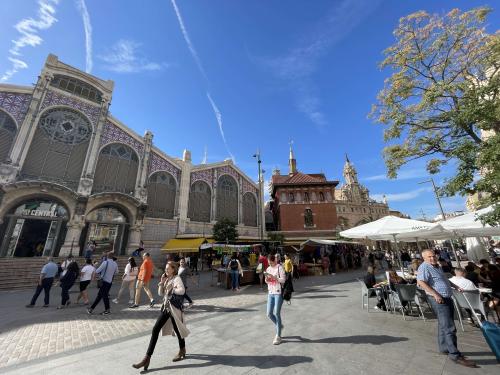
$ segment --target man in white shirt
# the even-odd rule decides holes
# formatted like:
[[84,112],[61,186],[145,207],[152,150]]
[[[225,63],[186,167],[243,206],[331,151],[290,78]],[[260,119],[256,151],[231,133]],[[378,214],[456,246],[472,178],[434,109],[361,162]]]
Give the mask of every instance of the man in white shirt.
[[465,277],[465,270],[461,268],[455,268],[455,276],[451,277],[449,281],[465,291],[474,291],[478,290],[474,283]]

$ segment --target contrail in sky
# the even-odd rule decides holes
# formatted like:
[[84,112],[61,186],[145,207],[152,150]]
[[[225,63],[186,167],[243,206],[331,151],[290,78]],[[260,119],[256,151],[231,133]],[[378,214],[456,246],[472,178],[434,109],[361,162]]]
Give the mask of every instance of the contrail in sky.
[[84,26],[85,35],[86,57],[86,72],[91,73],[93,65],[92,56],[92,27],[88,11],[85,0],[77,0],[77,7],[81,14]]
[[[198,68],[198,69],[208,85],[209,85],[209,81],[200,59],[196,50],[189,36],[188,32],[186,28],[178,7],[175,0],[171,0],[173,7],[177,17],[180,27],[182,33],[189,50]],[[206,90],[206,94],[214,113],[219,127],[219,131],[227,151],[234,163],[235,159],[230,150],[224,134],[223,127],[222,115],[220,111],[211,96],[208,90]]]
[[43,40],[38,34],[39,31],[49,29],[57,20],[55,17],[56,10],[59,0],[38,0],[38,19],[28,18],[23,19],[16,24],[15,29],[22,35],[17,39],[12,41],[14,45],[9,51],[8,59],[12,64],[12,68],[6,71],[0,78],[0,82],[9,80],[12,76],[20,70],[28,68],[28,64],[20,58],[22,56],[21,51],[24,47],[28,46],[35,47],[41,44]]

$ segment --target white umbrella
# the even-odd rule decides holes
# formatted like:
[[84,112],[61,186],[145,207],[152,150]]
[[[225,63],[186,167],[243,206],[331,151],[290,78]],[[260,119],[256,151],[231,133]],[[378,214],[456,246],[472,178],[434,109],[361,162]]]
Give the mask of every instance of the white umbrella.
[[400,234],[405,233],[412,233],[423,229],[432,227],[434,224],[422,221],[402,218],[394,216],[386,216],[381,219],[340,232],[341,236],[349,238],[366,238],[374,240],[395,240],[395,236],[399,237]]
[[500,235],[500,227],[493,227],[489,225],[483,225],[478,217],[494,210],[493,205],[486,208],[459,216],[440,222],[443,228],[454,233],[456,235],[464,237],[482,237]]

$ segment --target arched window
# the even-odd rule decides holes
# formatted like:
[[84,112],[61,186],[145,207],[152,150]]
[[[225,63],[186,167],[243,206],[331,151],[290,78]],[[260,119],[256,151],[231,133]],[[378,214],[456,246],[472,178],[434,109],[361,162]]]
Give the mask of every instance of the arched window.
[[211,191],[209,185],[205,182],[201,181],[197,181],[192,184],[190,191],[189,199],[188,216],[192,221],[203,222],[210,222],[211,214]]
[[311,209],[305,209],[304,215],[304,219],[305,227],[313,227],[314,225],[313,213]]
[[319,192],[319,201],[323,202],[325,199],[324,194],[323,192]]
[[102,99],[102,93],[90,85],[84,82],[77,79],[65,76],[56,75],[51,82],[51,86],[55,87],[75,95],[79,96],[97,103],[101,103]]
[[9,156],[10,150],[16,134],[17,130],[16,124],[12,118],[5,112],[0,109],[0,162],[5,162]]
[[304,200],[305,202],[309,202],[310,201],[309,194],[310,193],[306,192],[304,194]]
[[146,216],[157,218],[172,219],[174,215],[177,184],[173,176],[166,172],[156,172],[149,179],[147,191],[148,190],[147,202],[148,206]]
[[252,193],[246,192],[243,197],[243,221],[244,225],[248,226],[252,226],[257,227],[257,204],[255,196]]
[[238,223],[238,187],[236,181],[230,175],[224,175],[219,178],[217,186],[217,219],[227,218],[231,220],[236,223]]
[[84,115],[70,108],[50,108],[42,114],[29,149],[21,171],[21,178],[26,180],[37,179],[53,181],[69,187],[76,190],[80,179],[93,127]]
[[289,193],[289,202],[294,202],[295,200],[295,198],[294,193]]
[[139,161],[135,152],[128,146],[119,143],[116,143],[105,146],[101,151],[98,160],[94,177],[93,193],[106,192],[119,192],[127,194],[133,194],[135,187]]

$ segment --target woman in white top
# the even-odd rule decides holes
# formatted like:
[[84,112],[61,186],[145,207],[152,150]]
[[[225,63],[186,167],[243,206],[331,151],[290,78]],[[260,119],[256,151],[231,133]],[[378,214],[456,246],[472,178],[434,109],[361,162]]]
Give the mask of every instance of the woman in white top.
[[282,285],[286,280],[286,275],[283,268],[276,260],[276,256],[273,254],[269,256],[269,266],[264,273],[266,282],[268,287],[267,315],[275,325],[276,329],[276,335],[273,341],[273,345],[279,345],[281,342],[281,333],[283,326],[281,320],[281,315],[280,315],[283,299],[281,292],[282,290]]
[[89,302],[87,287],[90,283],[95,277],[95,268],[92,264],[91,258],[87,258],[85,266],[81,269],[80,274],[80,293],[76,300],[77,305],[82,298],[86,306]]
[[126,266],[124,272],[122,279],[122,283],[119,291],[116,298],[111,301],[116,304],[117,304],[124,290],[128,288],[129,290],[129,304],[134,303],[135,289],[135,284],[138,273],[138,268],[136,263],[134,257],[130,257]]
[[165,270],[158,285],[158,294],[164,297],[160,315],[155,323],[146,355],[141,362],[131,365],[138,370],[143,367],[146,372],[148,368],[154,350],[161,330],[163,336],[176,334],[179,345],[179,352],[173,359],[174,362],[185,358],[186,353],[185,344],[185,339],[190,333],[185,324],[182,309],[182,297],[185,293],[185,288],[181,279],[177,274],[178,270],[176,262],[168,261]]

